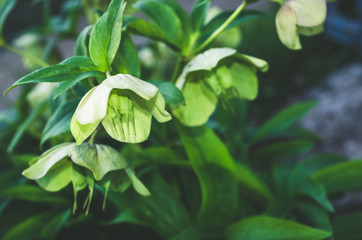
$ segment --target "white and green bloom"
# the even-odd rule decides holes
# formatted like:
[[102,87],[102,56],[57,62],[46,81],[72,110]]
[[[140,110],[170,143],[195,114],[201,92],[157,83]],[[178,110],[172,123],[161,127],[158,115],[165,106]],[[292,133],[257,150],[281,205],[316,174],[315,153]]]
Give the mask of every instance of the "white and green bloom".
[[80,144],[93,133],[97,126],[101,123],[109,135],[113,138],[121,142],[138,143],[146,140],[150,133],[152,115],[160,122],[165,122],[170,120],[171,116],[165,109],[165,101],[163,97],[155,86],[142,80],[127,74],[119,74],[114,76],[109,77],[99,85],[91,89],[81,100],[71,121],[71,131],[78,145]]
[[85,171],[87,169],[92,173],[95,180],[99,181],[103,179],[106,174],[118,170],[124,170],[133,186],[138,193],[145,196],[151,195],[147,189],[136,176],[133,171],[129,168],[128,163],[120,153],[114,149],[108,146],[99,144],[84,143],[80,145],[68,142],[56,146],[43,153],[30,167],[23,171],[23,175],[29,179],[36,180],[41,187],[48,191],[58,191],[65,187],[72,181],[75,193],[83,189],[87,186],[87,175]]
[[276,25],[278,34],[281,41],[284,45],[291,49],[296,50],[301,49],[301,46],[299,38],[299,34],[309,36],[317,34],[323,31],[323,24],[325,20],[326,16],[326,0],[287,0],[282,6],[278,12],[276,18]]
[[185,106],[181,105],[174,109],[173,113],[181,123],[187,126],[198,126],[207,122],[209,118],[215,110],[219,99],[226,100],[233,98],[238,98],[252,100],[257,96],[258,91],[257,70],[266,71],[269,65],[263,60],[246,55],[237,53],[236,49],[226,48],[213,48],[198,55],[187,64],[178,80],[177,79],[176,85],[183,93],[185,101]]

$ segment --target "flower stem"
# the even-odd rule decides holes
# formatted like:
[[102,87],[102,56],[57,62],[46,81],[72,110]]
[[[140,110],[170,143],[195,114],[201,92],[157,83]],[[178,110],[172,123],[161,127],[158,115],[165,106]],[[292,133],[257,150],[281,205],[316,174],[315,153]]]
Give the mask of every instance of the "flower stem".
[[202,50],[212,42],[220,33],[226,29],[229,25],[242,11],[246,6],[247,4],[246,0],[244,0],[239,6],[232,14],[217,30],[211,34],[208,38],[196,51],[196,52],[200,52]]
[[25,58],[31,59],[33,62],[42,67],[49,67],[50,65],[41,59],[34,56],[35,55],[30,54],[27,52],[20,49],[18,49],[7,44],[4,44],[1,46],[8,50]]
[[95,138],[98,132],[99,132],[99,128],[97,128],[93,133],[89,141],[89,143],[93,144],[95,142]]
[[179,74],[180,69],[182,64],[182,57],[179,56],[176,63],[172,76],[171,82],[175,83],[175,81],[176,81]]

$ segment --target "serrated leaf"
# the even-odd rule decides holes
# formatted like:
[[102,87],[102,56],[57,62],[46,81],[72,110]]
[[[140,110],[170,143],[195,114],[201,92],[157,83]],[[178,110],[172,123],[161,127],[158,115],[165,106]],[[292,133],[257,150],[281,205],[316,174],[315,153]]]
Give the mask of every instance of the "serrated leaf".
[[269,217],[270,216],[257,216],[255,217],[247,218],[239,222],[232,225],[227,229],[226,236],[226,240],[244,240],[255,239],[272,240],[276,239],[281,240],[287,240],[291,239],[296,240],[322,240],[332,235],[330,232],[314,228],[291,221]]
[[110,4],[108,10],[96,23],[91,34],[89,46],[89,52],[92,59],[95,64],[105,73],[111,65],[118,49],[121,40],[122,28],[123,12],[125,8],[125,4],[123,0],[113,0]]
[[70,123],[78,103],[78,100],[72,100],[67,102],[66,102],[59,106],[52,116],[49,119],[42,133],[42,136],[40,145],[44,144],[47,140],[53,137],[55,137],[67,132],[70,132]]

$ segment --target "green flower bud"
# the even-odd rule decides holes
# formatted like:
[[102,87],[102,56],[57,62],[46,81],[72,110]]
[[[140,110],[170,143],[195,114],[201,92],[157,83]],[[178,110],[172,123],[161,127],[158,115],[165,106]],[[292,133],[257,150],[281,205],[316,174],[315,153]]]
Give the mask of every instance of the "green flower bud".
[[284,45],[291,49],[296,50],[301,49],[301,46],[299,38],[299,34],[309,36],[317,34],[323,31],[323,24],[325,20],[326,16],[326,0],[287,0],[282,6],[278,12],[276,18],[276,25],[278,34],[281,41]]
[[147,140],[150,133],[152,115],[160,122],[165,122],[170,120],[171,116],[165,109],[165,100],[154,85],[127,74],[119,74],[110,77],[105,80],[99,85],[90,90],[81,100],[71,121],[71,131],[78,145],[80,144],[93,133],[97,126],[101,123],[109,135],[116,140],[123,142],[138,143]]

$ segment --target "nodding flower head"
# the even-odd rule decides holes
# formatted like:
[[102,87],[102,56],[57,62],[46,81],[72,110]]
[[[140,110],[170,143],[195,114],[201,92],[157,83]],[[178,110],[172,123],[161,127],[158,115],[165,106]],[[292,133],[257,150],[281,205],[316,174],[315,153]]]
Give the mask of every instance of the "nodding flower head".
[[80,144],[93,133],[97,126],[101,123],[109,135],[116,140],[123,142],[134,143],[145,141],[148,137],[150,133],[152,115],[160,122],[165,122],[170,120],[171,116],[165,109],[165,101],[156,86],[127,74],[119,74],[110,77],[105,80],[99,85],[91,89],[81,100],[71,121],[71,131],[78,145]]
[[282,6],[278,12],[276,18],[276,25],[278,34],[281,41],[284,45],[291,49],[296,50],[301,49],[301,46],[299,38],[299,34],[309,36],[317,34],[323,31],[323,24],[325,20],[326,16],[326,0],[287,0]]

